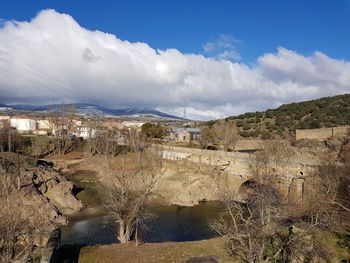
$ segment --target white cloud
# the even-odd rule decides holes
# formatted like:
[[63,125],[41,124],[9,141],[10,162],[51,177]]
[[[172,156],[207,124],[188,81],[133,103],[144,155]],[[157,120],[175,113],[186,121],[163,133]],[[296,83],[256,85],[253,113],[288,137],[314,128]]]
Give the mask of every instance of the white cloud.
[[[279,48],[276,54],[265,54],[258,58],[256,65],[251,66],[217,58],[208,58],[199,54],[184,54],[175,49],[156,50],[144,43],[133,43],[119,39],[115,35],[85,29],[78,25],[71,16],[58,13],[53,10],[44,10],[29,22],[20,22],[6,21],[0,31],[0,102],[9,103],[38,103],[43,104],[55,102],[92,102],[115,107],[128,106],[147,106],[182,115],[183,107],[187,107],[187,116],[191,118],[209,119],[274,107],[284,103],[350,92],[350,65],[349,61],[335,60],[320,52],[316,52],[310,56],[306,57],[285,48]],[[232,39],[222,39],[214,45],[227,47]],[[231,61],[236,54],[227,53],[221,56],[231,56]],[[209,50],[214,48],[209,44],[205,46]]]
[[215,57],[220,60],[228,60],[237,61],[241,59],[240,54],[236,51],[232,50],[226,51],[228,50],[224,51],[216,55]]
[[203,49],[206,55],[210,57],[215,58],[219,60],[240,61],[241,57],[237,50],[237,46],[243,43],[242,42],[242,41],[235,38],[231,35],[227,34],[221,34],[217,39],[213,41],[209,41],[203,45]]

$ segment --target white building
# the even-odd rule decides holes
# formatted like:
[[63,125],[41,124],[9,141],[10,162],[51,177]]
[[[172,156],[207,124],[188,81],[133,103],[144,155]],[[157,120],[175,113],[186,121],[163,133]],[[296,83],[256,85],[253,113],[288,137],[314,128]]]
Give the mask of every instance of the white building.
[[98,130],[93,129],[89,127],[83,126],[77,126],[76,128],[76,132],[74,132],[74,135],[78,137],[82,137],[84,139],[88,139],[95,138],[97,136],[98,132]]
[[17,131],[23,133],[30,132],[34,132],[36,129],[36,121],[31,119],[25,119],[15,118],[11,118],[10,123],[11,127],[16,128]]
[[142,125],[146,123],[145,122],[131,121],[124,121],[121,123],[119,128],[126,128],[130,129],[133,128],[137,130],[141,130]]
[[46,119],[42,120],[38,120],[37,123],[37,128],[41,130],[52,130],[54,128],[54,124],[49,120],[45,120]]

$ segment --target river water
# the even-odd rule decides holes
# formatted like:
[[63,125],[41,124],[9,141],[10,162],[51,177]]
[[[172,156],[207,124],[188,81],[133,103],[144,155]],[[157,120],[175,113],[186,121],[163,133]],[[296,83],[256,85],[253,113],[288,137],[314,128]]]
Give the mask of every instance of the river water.
[[[140,234],[143,241],[148,242],[183,241],[193,241],[211,238],[218,235],[209,227],[209,222],[217,217],[222,210],[221,206],[215,202],[203,202],[198,205],[193,207],[165,206],[161,206],[153,208],[153,212],[156,217],[146,222],[147,228],[143,227]],[[81,220],[77,219],[71,221],[68,225],[61,228],[62,232],[62,244],[69,245],[85,245],[108,244],[117,242],[116,236],[117,224],[115,220],[112,216],[106,215]]]

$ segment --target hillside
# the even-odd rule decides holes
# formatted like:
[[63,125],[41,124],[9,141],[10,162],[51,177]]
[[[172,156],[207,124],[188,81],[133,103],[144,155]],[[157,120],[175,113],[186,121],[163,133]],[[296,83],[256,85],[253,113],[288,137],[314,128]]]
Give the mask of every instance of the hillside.
[[[81,103],[74,103],[72,104],[66,104],[63,106],[73,108],[78,114],[90,116],[99,116],[108,117],[112,116],[116,117],[135,118],[149,118],[154,119],[177,120],[181,120],[183,118],[161,112],[149,107],[140,107],[118,108],[112,108],[100,106],[95,104]],[[57,112],[61,111],[62,105],[60,104],[45,105],[41,106],[33,105],[10,105],[0,104],[0,107],[11,109],[15,111],[36,112]]]
[[251,112],[226,118],[227,121],[231,121],[235,123],[242,137],[259,137],[264,139],[274,137],[288,137],[294,134],[296,129],[309,129],[327,127],[332,127],[344,125],[350,125],[350,94],[348,94],[322,98],[314,100],[297,103],[285,104],[275,109],[269,109],[263,112]]

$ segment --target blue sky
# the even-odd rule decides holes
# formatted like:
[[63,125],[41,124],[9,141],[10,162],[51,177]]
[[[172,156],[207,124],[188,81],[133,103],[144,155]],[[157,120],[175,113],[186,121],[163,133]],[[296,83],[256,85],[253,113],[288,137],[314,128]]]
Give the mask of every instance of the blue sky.
[[7,20],[29,20],[38,12],[43,9],[50,8],[62,13],[67,13],[74,17],[81,26],[94,30],[99,30],[115,34],[119,38],[133,42],[139,41],[148,43],[151,47],[163,49],[176,48],[185,53],[202,53],[205,42],[214,40],[223,34],[228,34],[241,41],[237,48],[243,62],[254,62],[257,57],[265,53],[274,51],[280,46],[308,55],[317,50],[339,59],[350,59],[350,1],[344,0],[307,0],[269,0],[265,1],[253,0],[218,1],[200,0],[170,0],[86,1],[72,0],[33,1],[29,0],[21,1],[3,1],[1,5],[0,18]]
[[300,0],[289,1],[285,0],[264,1],[240,0],[233,1],[183,0],[172,1],[168,0],[88,1],[55,0],[49,1],[2,1],[0,12],[0,103],[15,103],[44,104],[66,102],[90,102],[112,107],[147,106],[172,114],[181,115],[185,107],[189,118],[198,119],[212,119],[275,107],[282,104],[341,94],[350,93],[350,1]]

